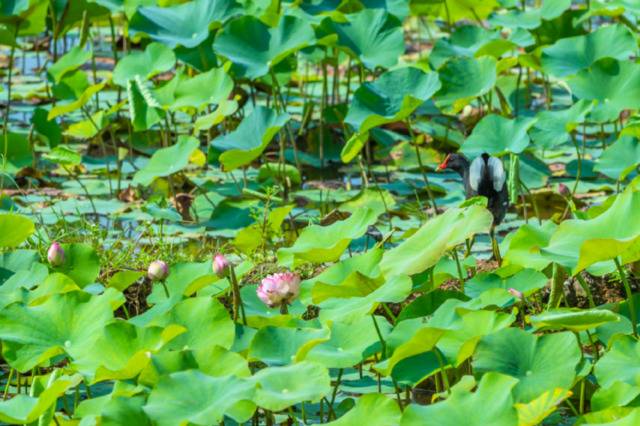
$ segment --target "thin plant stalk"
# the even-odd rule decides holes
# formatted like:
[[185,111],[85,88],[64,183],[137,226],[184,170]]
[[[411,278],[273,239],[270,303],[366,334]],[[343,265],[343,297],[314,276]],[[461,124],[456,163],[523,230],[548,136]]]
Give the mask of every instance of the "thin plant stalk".
[[245,311],[240,292],[239,284],[233,266],[230,269],[230,280],[232,285],[233,299],[233,319],[236,323],[240,314],[242,318],[243,325],[247,326]]
[[637,316],[635,308],[635,303],[633,299],[633,296],[627,275],[622,266],[619,259],[614,257],[614,262],[621,278],[623,283],[624,288],[626,293],[628,304],[632,325],[633,333],[634,337],[638,338],[637,325]]
[[587,296],[589,303],[589,307],[594,309],[596,305],[595,305],[593,297],[589,287],[579,272],[575,277],[585,292]]

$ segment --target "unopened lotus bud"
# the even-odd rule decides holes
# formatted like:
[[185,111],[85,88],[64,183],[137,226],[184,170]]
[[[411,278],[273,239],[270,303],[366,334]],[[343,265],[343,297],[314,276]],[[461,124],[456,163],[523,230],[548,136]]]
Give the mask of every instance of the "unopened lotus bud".
[[263,279],[257,290],[257,294],[261,301],[272,308],[284,304],[289,304],[298,296],[300,288],[300,277],[296,274],[289,271],[284,273],[278,273],[270,275]]
[[150,280],[155,281],[162,281],[166,279],[169,274],[169,270],[168,266],[166,262],[159,260],[157,260],[150,263],[148,268],[147,275]]
[[558,190],[561,195],[565,197],[567,197],[571,195],[571,190],[565,184],[561,183],[558,186]]
[[64,264],[65,258],[65,254],[64,250],[61,245],[57,242],[53,242],[49,248],[47,254],[48,261],[50,265],[55,267],[60,266]]
[[509,288],[507,291],[513,296],[521,300],[524,298],[523,293],[513,288]]
[[230,271],[230,264],[226,257],[222,254],[216,254],[213,259],[212,264],[212,270],[219,278],[223,278],[228,276]]

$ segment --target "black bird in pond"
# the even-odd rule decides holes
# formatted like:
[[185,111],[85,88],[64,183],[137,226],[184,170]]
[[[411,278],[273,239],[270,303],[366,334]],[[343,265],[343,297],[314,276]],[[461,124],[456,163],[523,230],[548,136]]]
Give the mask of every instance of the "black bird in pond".
[[494,229],[504,218],[509,205],[509,196],[506,181],[506,174],[501,160],[488,154],[484,153],[470,162],[464,155],[454,153],[448,155],[442,163],[438,166],[437,170],[451,169],[461,175],[464,185],[466,197],[483,196],[487,198],[488,202],[487,206],[493,217],[493,223],[490,231],[494,255],[499,262],[500,255],[494,233]]

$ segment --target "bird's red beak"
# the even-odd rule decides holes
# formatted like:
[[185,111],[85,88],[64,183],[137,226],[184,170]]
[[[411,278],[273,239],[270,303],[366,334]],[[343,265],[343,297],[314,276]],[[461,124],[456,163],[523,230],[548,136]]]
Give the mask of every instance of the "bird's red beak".
[[447,168],[450,157],[450,155],[451,154],[447,155],[442,163],[438,165],[438,166],[436,169],[438,172],[443,170]]

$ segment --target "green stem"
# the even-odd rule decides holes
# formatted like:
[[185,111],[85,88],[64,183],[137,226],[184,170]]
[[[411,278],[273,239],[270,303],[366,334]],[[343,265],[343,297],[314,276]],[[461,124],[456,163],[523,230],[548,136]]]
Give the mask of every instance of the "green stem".
[[[332,413],[333,412],[333,408],[337,393],[339,386],[340,386],[343,373],[343,368],[339,369],[338,376],[332,394],[331,400],[329,406],[329,407]],[[334,413],[334,418],[335,416],[335,411]]]
[[165,294],[167,298],[170,298],[170,293],[169,295],[168,287],[166,285],[165,280],[161,280],[160,282],[164,290]]
[[236,323],[238,319],[239,310],[240,311],[242,318],[243,325],[247,325],[244,307],[241,297],[240,290],[237,278],[233,266],[230,270],[230,276],[233,292],[233,319]]
[[386,342],[382,336],[381,332],[378,325],[375,315],[372,314],[371,316],[373,320],[374,326],[380,342],[382,350],[381,351],[382,359],[386,359]]
[[440,365],[441,375],[445,389],[449,395],[451,393],[449,383],[448,376],[445,370],[445,367],[444,360],[440,351],[436,346],[433,350],[439,364]]
[[580,273],[579,273],[575,276],[578,281],[585,292],[587,296],[589,303],[590,308],[595,308],[595,304],[593,299],[592,294],[588,285],[583,278]]
[[637,318],[633,296],[627,276],[618,258],[614,258],[614,262],[621,278],[622,279],[628,302],[628,308],[629,308],[632,325],[633,333],[634,337],[638,338],[637,327]]

